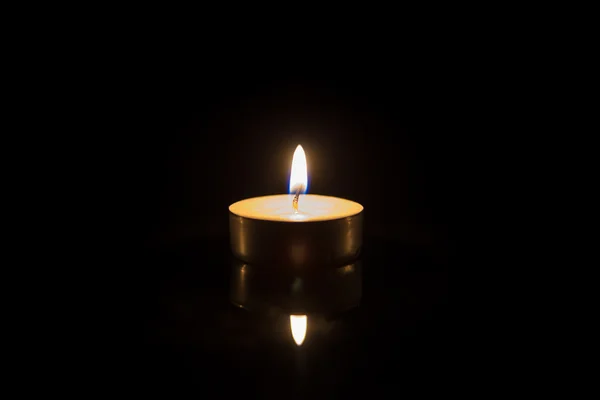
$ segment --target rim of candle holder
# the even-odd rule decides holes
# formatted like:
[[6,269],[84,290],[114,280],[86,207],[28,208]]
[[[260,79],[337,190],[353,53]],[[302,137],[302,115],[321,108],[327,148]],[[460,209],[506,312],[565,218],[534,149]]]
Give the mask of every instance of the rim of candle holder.
[[[239,217],[259,221],[279,222],[288,223],[311,223],[326,222],[338,220],[356,216],[363,213],[365,209],[363,205],[353,200],[331,196],[313,193],[309,194],[301,194],[301,196],[307,196],[310,198],[317,198],[336,199],[345,202],[354,204],[360,207],[360,210],[354,213],[350,213],[336,218],[328,218],[324,216],[315,216],[311,219],[306,220],[300,219],[293,220],[282,218],[260,218],[239,214],[233,211],[232,208],[237,205],[249,201],[257,201],[261,199],[282,197],[283,198],[293,198],[294,194],[279,194],[259,196],[237,201],[229,205],[228,209],[229,213]],[[298,213],[302,215],[302,207],[300,207]],[[293,201],[289,204],[293,206]]]

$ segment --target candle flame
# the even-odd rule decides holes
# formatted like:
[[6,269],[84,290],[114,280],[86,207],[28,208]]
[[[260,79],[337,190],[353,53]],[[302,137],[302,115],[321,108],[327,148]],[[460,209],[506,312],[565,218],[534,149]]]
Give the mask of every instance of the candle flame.
[[290,324],[293,338],[297,346],[301,346],[304,341],[307,329],[307,315],[290,315]]
[[300,193],[306,193],[307,189],[307,165],[305,153],[301,145],[298,145],[294,153],[293,158],[289,186],[289,193],[295,194],[299,187],[300,189]]

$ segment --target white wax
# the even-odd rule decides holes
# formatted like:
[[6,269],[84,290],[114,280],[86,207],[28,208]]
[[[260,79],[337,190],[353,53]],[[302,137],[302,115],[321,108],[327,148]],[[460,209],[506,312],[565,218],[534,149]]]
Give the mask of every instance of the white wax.
[[263,220],[286,222],[300,222],[323,221],[331,220],[349,217],[360,213],[364,209],[361,204],[345,199],[334,197],[310,194],[306,195],[300,195],[298,203],[298,213],[294,213],[292,202],[295,195],[284,195],[286,194],[258,197],[242,200],[230,205],[229,210],[234,214],[247,218]]

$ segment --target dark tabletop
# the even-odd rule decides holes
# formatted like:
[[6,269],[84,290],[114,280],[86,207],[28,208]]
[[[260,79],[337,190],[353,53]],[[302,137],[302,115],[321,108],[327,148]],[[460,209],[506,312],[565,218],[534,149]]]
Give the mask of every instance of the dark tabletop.
[[[448,258],[426,248],[418,248],[378,239],[367,239],[361,262],[359,305],[331,313],[309,313],[306,338],[301,347],[295,344],[290,332],[289,317],[281,307],[244,309],[231,302],[234,269],[226,240],[211,240],[182,243],[158,249],[151,249],[140,255],[126,291],[130,301],[123,303],[121,328],[118,343],[119,352],[114,370],[118,381],[137,392],[170,394],[179,391],[216,396],[241,395],[294,398],[387,393],[401,387],[426,388],[443,387],[448,371],[448,356],[451,345],[448,312]],[[342,286],[336,297],[350,289]]]

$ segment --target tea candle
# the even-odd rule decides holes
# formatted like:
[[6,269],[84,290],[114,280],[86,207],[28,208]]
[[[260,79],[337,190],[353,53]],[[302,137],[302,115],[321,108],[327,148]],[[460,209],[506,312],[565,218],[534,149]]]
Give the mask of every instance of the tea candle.
[[299,204],[298,211],[294,212],[292,204],[295,195],[274,195],[252,198],[240,201],[233,204],[229,207],[230,212],[241,217],[267,221],[281,222],[300,223],[334,220],[353,216],[359,214],[364,209],[361,205],[355,202],[341,198],[319,195],[299,195],[298,204]]
[[304,267],[329,265],[336,266],[345,264],[357,258],[362,247],[362,216],[363,206],[353,201],[335,197],[311,194],[305,194],[307,187],[307,168],[304,150],[299,144],[294,154],[289,189],[291,194],[274,195],[258,197],[242,200],[230,205],[230,234],[232,253],[241,260],[254,265]]

